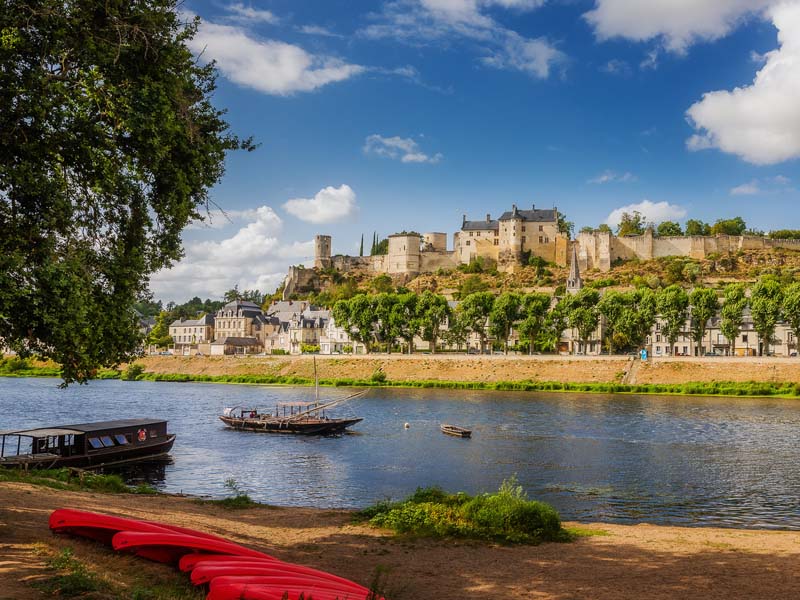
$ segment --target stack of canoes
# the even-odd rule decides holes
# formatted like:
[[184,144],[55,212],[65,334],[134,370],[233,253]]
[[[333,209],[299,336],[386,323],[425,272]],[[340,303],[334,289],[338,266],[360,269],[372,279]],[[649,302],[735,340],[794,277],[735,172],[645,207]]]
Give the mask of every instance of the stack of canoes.
[[359,584],[332,574],[305,566],[281,561],[271,556],[207,533],[157,522],[138,520],[69,509],[58,509],[50,515],[49,528],[56,533],[76,535],[109,544],[117,551],[132,553],[147,559],[177,566],[181,571],[189,573],[192,584],[209,586],[208,600],[295,600],[312,598],[316,600],[384,600]]

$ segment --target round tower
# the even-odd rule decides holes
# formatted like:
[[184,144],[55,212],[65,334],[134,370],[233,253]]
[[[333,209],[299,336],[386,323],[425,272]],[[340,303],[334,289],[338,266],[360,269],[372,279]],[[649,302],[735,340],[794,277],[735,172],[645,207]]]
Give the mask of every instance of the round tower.
[[332,238],[328,235],[315,235],[315,258],[314,267],[320,269],[325,269],[331,267],[331,244]]
[[438,252],[446,252],[447,246],[447,234],[439,232],[431,232],[423,234],[423,246],[427,249]]

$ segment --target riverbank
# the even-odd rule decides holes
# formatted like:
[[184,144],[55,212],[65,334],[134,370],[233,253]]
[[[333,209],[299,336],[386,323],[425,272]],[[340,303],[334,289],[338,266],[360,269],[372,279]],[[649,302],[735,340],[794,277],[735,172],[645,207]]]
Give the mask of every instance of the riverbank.
[[[644,362],[625,356],[592,357],[539,355],[535,356],[401,355],[371,355],[363,356],[316,356],[316,366],[321,386],[375,386],[491,390],[742,396],[800,397],[800,362],[797,358],[755,357],[693,357],[659,358]],[[126,369],[98,371],[98,378],[130,377],[149,381],[313,385],[314,363],[310,355],[296,356],[237,357],[231,356],[218,357],[150,356],[139,359],[137,373],[132,373]],[[0,370],[0,376],[55,376],[58,367],[50,363],[34,363],[30,368],[7,371]]]
[[0,599],[31,600],[47,597],[36,587],[54,574],[46,562],[67,548],[90,571],[109,581],[112,591],[96,598],[161,598],[203,598],[185,587],[186,578],[169,567],[114,553],[101,545],[49,534],[46,521],[50,512],[58,507],[71,507],[192,527],[223,536],[286,560],[314,566],[368,585],[377,569],[389,569],[386,583],[392,600],[531,599],[591,598],[599,600],[653,598],[718,599],[767,597],[778,599],[800,598],[800,575],[796,569],[800,556],[800,532],[785,532],[597,524],[579,526],[603,535],[585,536],[572,543],[550,543],[537,546],[501,546],[477,542],[406,539],[354,522],[350,511],[267,507],[233,510],[187,498],[162,495],[153,496],[115,495],[56,490],[20,483],[2,483],[0,491]]

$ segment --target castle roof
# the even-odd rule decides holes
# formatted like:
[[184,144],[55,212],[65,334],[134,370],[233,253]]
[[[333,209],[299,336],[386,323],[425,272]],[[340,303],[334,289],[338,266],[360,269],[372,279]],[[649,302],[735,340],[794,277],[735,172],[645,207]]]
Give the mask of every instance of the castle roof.
[[499,230],[499,220],[492,220],[487,218],[486,220],[470,221],[465,219],[462,224],[461,231],[488,230]]
[[531,210],[519,210],[514,204],[512,211],[508,211],[502,214],[498,221],[504,221],[514,219],[520,219],[524,222],[557,222],[558,218],[558,214],[557,209],[544,209],[544,210],[532,208]]

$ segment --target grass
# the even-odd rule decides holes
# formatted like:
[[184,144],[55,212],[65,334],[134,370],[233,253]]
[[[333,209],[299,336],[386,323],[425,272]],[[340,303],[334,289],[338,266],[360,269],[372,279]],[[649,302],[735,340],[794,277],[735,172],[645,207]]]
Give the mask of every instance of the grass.
[[387,528],[398,533],[437,538],[463,538],[515,543],[536,544],[545,541],[568,541],[574,538],[569,532],[561,527],[560,517],[553,507],[545,503],[529,500],[515,478],[504,481],[497,493],[471,496],[462,492],[450,495],[439,488],[420,488],[405,500],[398,502],[382,502],[359,512],[357,516],[375,526]]
[[232,494],[226,498],[215,500],[198,500],[198,502],[214,504],[230,510],[237,510],[267,506],[253,500],[239,485],[235,479],[230,478],[225,481],[225,486]]
[[35,585],[51,596],[70,598],[84,596],[89,593],[103,591],[106,586],[104,582],[84,564],[74,557],[72,548],[67,547],[47,561],[47,566],[56,572],[54,575]]
[[140,484],[136,486],[128,486],[119,475],[111,474],[98,474],[86,471],[78,474],[73,470],[63,468],[61,469],[46,469],[25,471],[16,469],[0,469],[0,482],[17,482],[43,486],[61,490],[82,491],[92,491],[102,493],[112,493],[158,494],[157,490],[148,484]]
[[[675,384],[624,384],[612,382],[575,383],[571,382],[521,380],[492,382],[425,380],[402,381],[386,379],[385,374],[381,372],[377,377],[374,373],[369,379],[345,378],[320,378],[319,385],[329,387],[382,387],[477,390],[627,394],[770,397],[800,398],[800,383],[790,382],[695,382]],[[313,386],[315,381],[309,377],[274,375],[218,375],[138,372],[138,368],[133,373],[108,370],[98,372],[98,379],[115,379],[126,378],[137,381],[218,383],[264,385]],[[39,377],[59,377],[59,370],[49,367],[33,367],[11,371],[0,368],[0,376]]]

